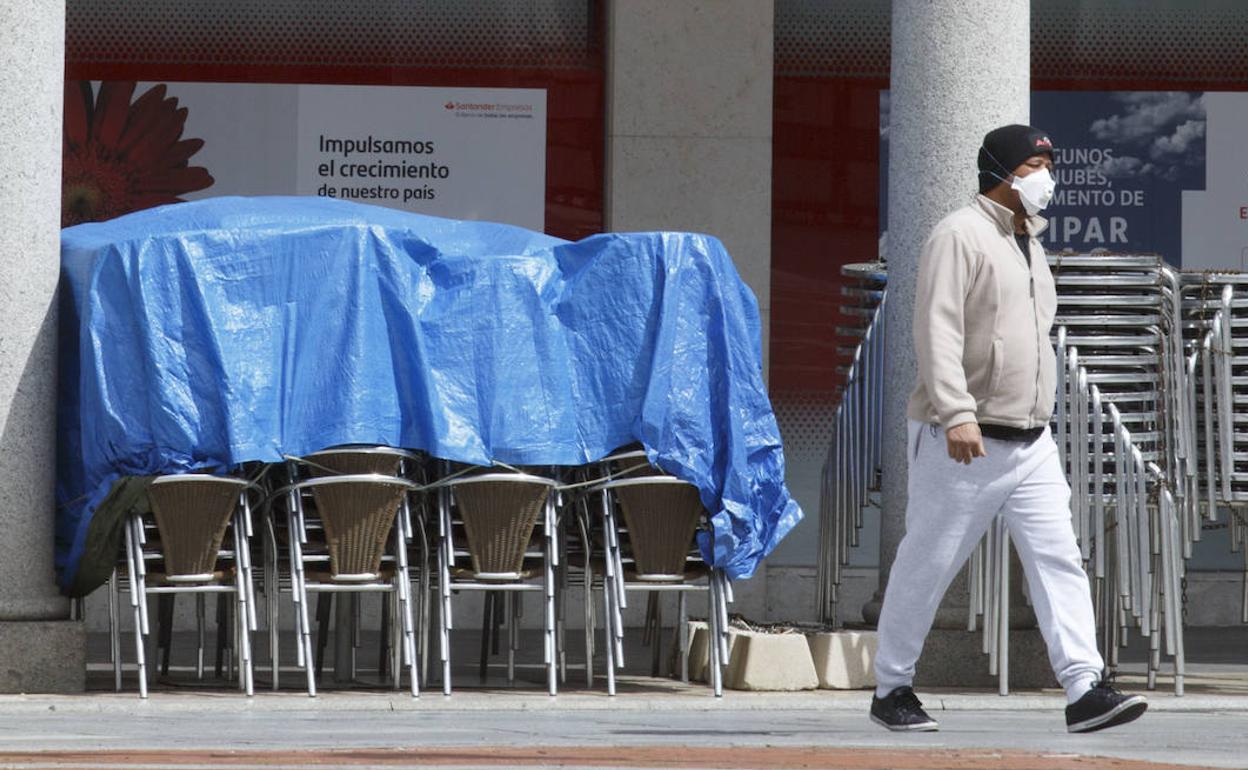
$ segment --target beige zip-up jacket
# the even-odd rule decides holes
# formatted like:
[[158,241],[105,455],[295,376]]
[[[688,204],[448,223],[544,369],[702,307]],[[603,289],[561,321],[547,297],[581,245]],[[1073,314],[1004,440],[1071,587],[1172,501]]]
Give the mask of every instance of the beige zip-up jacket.
[[1037,237],[1048,224],[1042,217],[1028,217],[1030,268],[1013,235],[1013,212],[980,194],[973,203],[948,215],[937,224],[921,250],[913,319],[913,334],[918,366],[918,381],[908,404],[908,417],[949,428],[972,421],[1021,428],[1033,428],[1048,424],[1055,404],[1056,362],[1049,335],[1056,311],[1056,287]]

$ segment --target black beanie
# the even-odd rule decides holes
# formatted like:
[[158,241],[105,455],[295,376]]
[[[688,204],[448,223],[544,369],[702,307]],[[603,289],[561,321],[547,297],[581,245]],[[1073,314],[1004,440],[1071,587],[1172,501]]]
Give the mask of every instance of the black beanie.
[[1008,178],[1019,165],[1032,156],[1047,153],[1052,155],[1053,145],[1047,133],[1035,127],[1017,124],[1011,124],[992,130],[986,134],[978,153],[979,191],[983,194]]

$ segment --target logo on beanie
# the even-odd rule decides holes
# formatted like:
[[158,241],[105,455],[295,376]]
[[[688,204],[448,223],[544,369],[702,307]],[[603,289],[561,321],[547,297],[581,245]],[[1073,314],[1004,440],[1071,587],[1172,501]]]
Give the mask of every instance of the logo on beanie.
[[1051,150],[1052,148],[1052,144],[1049,138],[1045,136],[1041,136],[1035,140],[1035,145],[1038,149],[1042,147]]

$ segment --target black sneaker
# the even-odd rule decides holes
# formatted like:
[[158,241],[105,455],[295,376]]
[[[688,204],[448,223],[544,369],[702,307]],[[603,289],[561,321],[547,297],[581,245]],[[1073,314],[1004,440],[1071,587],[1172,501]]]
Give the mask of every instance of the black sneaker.
[[923,709],[921,703],[910,687],[904,686],[895,689],[883,698],[873,697],[870,713],[870,717],[872,721],[892,731],[934,731],[938,729],[938,722],[930,717]]
[[1113,688],[1108,682],[1098,681],[1087,693],[1074,703],[1066,706],[1066,719],[1068,732],[1075,733],[1091,732],[1131,722],[1141,716],[1147,708],[1146,697],[1139,695],[1126,695]]

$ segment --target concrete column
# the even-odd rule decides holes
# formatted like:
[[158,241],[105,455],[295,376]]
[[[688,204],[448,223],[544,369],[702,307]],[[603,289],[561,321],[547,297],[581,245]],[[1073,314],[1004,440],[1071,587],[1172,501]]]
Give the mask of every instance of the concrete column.
[[[771,203],[774,0],[608,0],[605,228],[612,231],[667,230],[703,232],[720,238],[760,305],[764,367],[766,373],[770,324]],[[736,609],[757,618],[763,616],[766,590],[765,569],[753,579],[736,585]]]
[[766,356],[770,292],[772,115],[774,3],[770,0],[610,0],[607,31],[606,226],[612,231],[671,230],[704,232],[721,238],[759,302],[764,326],[763,343]]
[[[977,190],[976,155],[984,134],[998,125],[1029,122],[1030,64],[1030,0],[966,0],[954,3],[931,0],[893,0],[892,11],[891,105],[888,192],[889,347],[885,390],[883,452],[883,501],[881,523],[879,594],[863,608],[866,620],[875,624],[889,571],[903,533],[907,496],[906,403],[916,376],[911,328],[918,253],[931,228],[949,212],[968,203]],[[942,611],[936,626],[965,627],[965,586],[962,580],[952,588],[946,604],[962,605],[955,611]]]
[[0,105],[0,164],[5,170],[0,176],[0,692],[81,691],[85,672],[81,623],[68,621],[68,605],[54,585],[53,542],[55,453],[56,325],[55,291],[58,282],[65,10],[63,2],[28,2],[0,0]]

